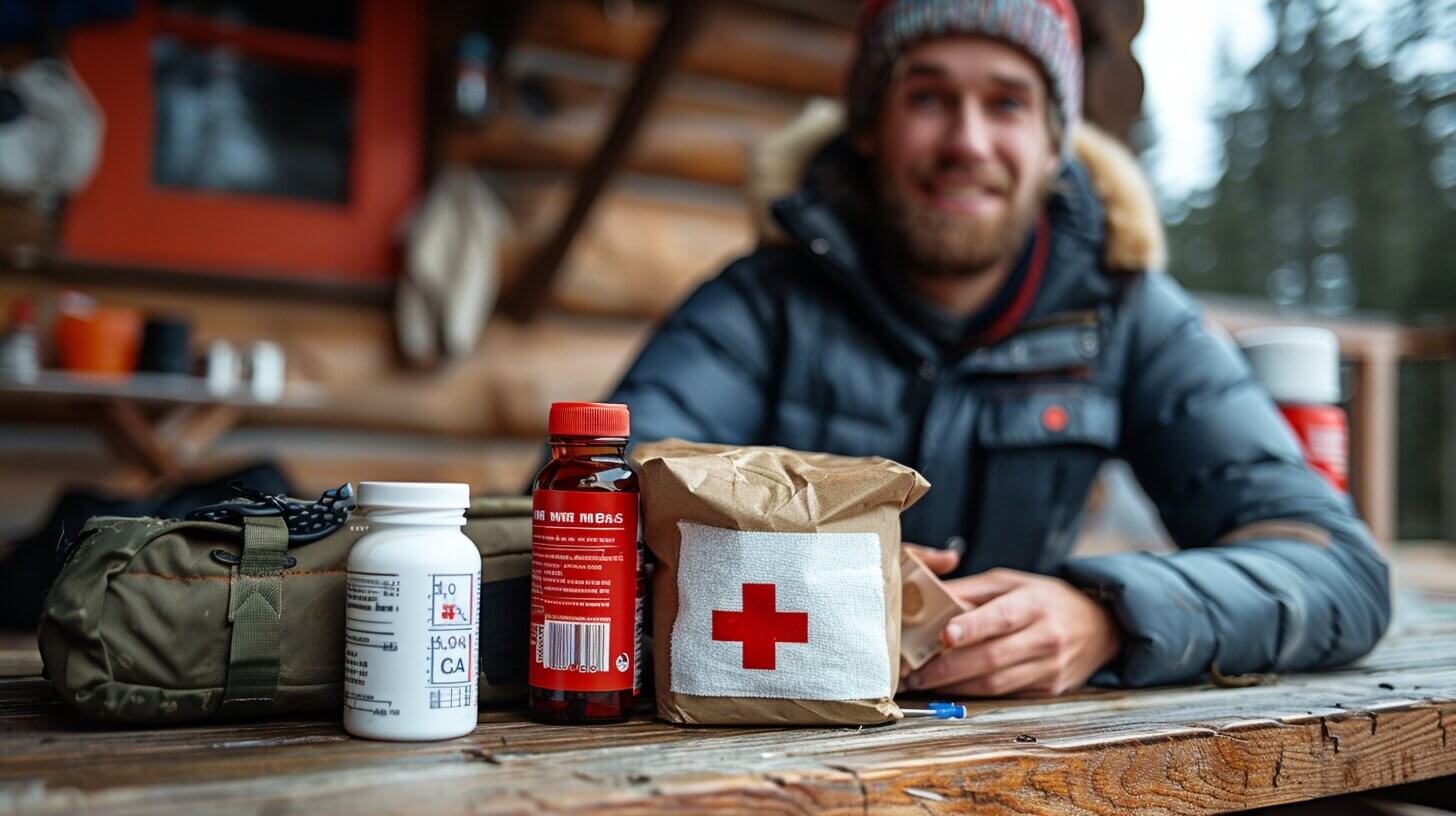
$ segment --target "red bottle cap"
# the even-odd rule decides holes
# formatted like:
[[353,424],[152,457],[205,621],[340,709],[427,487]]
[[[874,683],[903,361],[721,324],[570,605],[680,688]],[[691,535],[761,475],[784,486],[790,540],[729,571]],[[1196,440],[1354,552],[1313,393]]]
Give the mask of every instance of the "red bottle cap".
[[630,416],[628,406],[621,404],[578,402],[559,402],[553,404],[550,411],[549,433],[553,436],[608,437],[626,438],[630,435]]

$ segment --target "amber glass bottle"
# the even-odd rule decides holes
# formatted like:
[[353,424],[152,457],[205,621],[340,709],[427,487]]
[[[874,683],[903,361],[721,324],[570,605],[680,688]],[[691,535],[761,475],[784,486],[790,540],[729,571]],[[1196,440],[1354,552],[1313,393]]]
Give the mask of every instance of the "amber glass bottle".
[[617,722],[628,718],[639,687],[643,604],[639,515],[639,480],[635,465],[625,455],[631,428],[627,406],[597,403],[557,403],[552,406],[549,425],[551,457],[533,482],[532,590],[529,679],[531,712],[538,721],[562,724]]

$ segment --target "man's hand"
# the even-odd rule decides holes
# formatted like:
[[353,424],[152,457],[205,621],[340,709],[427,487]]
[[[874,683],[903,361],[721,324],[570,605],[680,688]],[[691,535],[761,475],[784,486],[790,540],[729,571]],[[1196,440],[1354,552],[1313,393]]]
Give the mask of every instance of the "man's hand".
[[955,569],[959,562],[962,552],[958,550],[933,548],[902,541],[902,547],[913,555],[927,568],[937,575],[944,575]]
[[1061,579],[1006,569],[994,569],[978,575],[946,581],[947,589],[974,608],[949,621],[941,637],[949,649],[906,679],[907,689],[932,689],[969,696],[1056,695],[1081,686],[1092,673],[1116,655],[1121,645],[1121,631],[1109,611],[1087,595]]

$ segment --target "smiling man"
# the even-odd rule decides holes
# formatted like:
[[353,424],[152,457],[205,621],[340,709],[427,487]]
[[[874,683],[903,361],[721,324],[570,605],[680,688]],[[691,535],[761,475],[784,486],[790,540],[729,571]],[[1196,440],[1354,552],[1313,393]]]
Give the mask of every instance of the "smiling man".
[[[1388,571],[1348,501],[1309,468],[1274,406],[1225,339],[1204,327],[1195,304],[1157,268],[1161,234],[1130,156],[1080,122],[1082,71],[1077,21],[1069,0],[883,0],[865,4],[848,85],[846,127],[812,152],[796,192],[771,204],[778,236],[698,290],[661,327],[611,399],[630,404],[637,439],[680,437],[706,442],[760,444],[892,458],[920,469],[934,487],[904,518],[905,534],[972,608],[945,627],[946,652],[907,679],[907,686],[963,694],[1060,693],[1088,681],[1138,686],[1192,680],[1215,668],[1225,674],[1314,668],[1345,663],[1366,653],[1384,632],[1389,616]],[[1088,491],[1101,463],[1114,456],[1129,461],[1181,551],[1168,557],[1140,553],[1070,558]]]

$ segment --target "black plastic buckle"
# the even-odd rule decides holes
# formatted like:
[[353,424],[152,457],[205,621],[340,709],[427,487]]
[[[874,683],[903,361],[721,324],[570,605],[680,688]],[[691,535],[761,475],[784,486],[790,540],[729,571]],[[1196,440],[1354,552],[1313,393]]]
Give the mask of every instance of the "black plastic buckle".
[[318,501],[306,504],[281,495],[267,494],[248,487],[240,482],[233,482],[229,485],[240,494],[240,498],[193,509],[184,517],[190,521],[204,521],[240,525],[246,517],[281,516],[289,531],[289,547],[311,543],[322,539],[338,530],[347,520],[349,513],[354,508],[352,489],[348,483],[325,491]]

